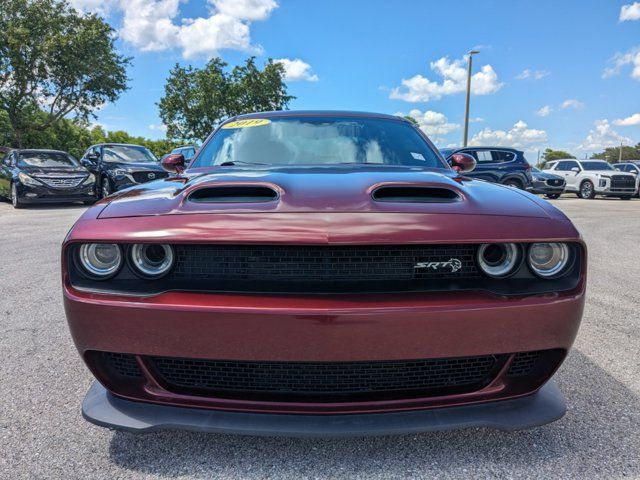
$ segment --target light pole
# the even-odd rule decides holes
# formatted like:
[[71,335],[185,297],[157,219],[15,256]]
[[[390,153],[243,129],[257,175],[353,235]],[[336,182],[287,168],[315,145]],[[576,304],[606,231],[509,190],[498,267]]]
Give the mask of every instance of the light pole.
[[468,137],[469,112],[470,98],[471,79],[472,65],[472,56],[476,54],[481,53],[477,50],[472,50],[468,52],[467,84],[466,95],[465,113],[464,126],[463,143],[463,147],[467,147]]

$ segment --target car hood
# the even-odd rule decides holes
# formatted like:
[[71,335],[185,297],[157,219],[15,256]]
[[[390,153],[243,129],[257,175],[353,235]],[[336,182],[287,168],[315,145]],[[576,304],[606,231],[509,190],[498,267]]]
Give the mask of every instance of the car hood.
[[[513,216],[518,217],[549,217],[557,215],[557,210],[539,198],[520,190],[460,176],[449,170],[426,170],[408,167],[349,167],[270,168],[266,169],[219,168],[215,171],[201,172],[194,171],[182,176],[146,183],[120,192],[105,201],[98,218],[199,214],[231,213],[344,212],[355,213],[384,212]],[[394,198],[389,201],[375,201],[372,193],[382,187],[426,187],[436,192],[444,192],[454,200],[436,198],[428,202],[407,198]],[[216,187],[257,187],[274,191],[275,199],[243,197],[241,201],[209,201],[208,192],[217,192]],[[194,201],[194,196],[206,197],[204,201]]]
[[103,165],[108,169],[120,169],[132,171],[164,171],[162,167],[159,163],[152,163],[142,162],[138,163],[132,162],[104,162]]
[[613,175],[618,175],[630,177],[635,177],[634,175],[626,172],[615,171],[611,170],[590,170],[583,173],[592,174],[608,177],[609,177]]
[[45,177],[48,176],[54,176],[75,175],[82,174],[86,175],[89,172],[83,167],[44,167],[46,168],[38,167],[21,167],[19,170],[29,175],[38,177],[39,176]]
[[532,177],[535,179],[541,180],[558,179],[563,179],[563,177],[559,175],[540,171],[542,172],[536,172],[532,173]]

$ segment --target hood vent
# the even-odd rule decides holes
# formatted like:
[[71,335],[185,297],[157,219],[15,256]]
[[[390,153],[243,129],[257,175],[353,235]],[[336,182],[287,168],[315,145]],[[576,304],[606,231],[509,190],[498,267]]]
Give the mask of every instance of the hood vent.
[[189,195],[188,200],[192,202],[203,203],[258,203],[269,202],[277,200],[279,195],[277,191],[269,187],[263,186],[235,186],[232,185],[228,186],[218,186],[204,187],[194,191]]
[[453,190],[447,188],[424,186],[382,186],[375,189],[372,193],[373,200],[380,202],[415,203],[450,203],[462,200],[461,196]]

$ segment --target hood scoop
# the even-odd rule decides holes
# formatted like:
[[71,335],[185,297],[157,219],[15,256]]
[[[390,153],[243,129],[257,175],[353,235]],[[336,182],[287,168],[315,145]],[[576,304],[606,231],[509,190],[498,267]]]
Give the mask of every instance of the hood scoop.
[[224,186],[210,186],[200,188],[190,193],[188,197],[188,201],[198,203],[260,203],[276,201],[279,197],[278,191],[268,186],[252,185],[226,185]]
[[372,193],[372,197],[374,201],[381,202],[408,203],[451,203],[461,201],[462,199],[461,195],[452,189],[441,187],[427,186],[395,185],[393,186],[382,186],[375,189]]

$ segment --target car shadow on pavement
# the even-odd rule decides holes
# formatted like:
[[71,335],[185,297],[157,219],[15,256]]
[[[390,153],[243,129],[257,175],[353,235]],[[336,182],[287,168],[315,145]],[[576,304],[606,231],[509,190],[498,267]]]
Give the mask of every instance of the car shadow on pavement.
[[640,397],[580,352],[573,350],[555,378],[567,399],[568,411],[564,418],[552,424],[530,430],[511,432],[477,429],[383,437],[336,439],[305,439],[249,437],[183,432],[162,432],[145,435],[114,432],[110,446],[110,459],[120,467],[140,473],[168,477],[191,475],[202,477],[269,478],[349,477],[378,478],[450,476],[471,477],[517,477],[521,476],[594,478],[599,477],[639,477],[640,471]]

